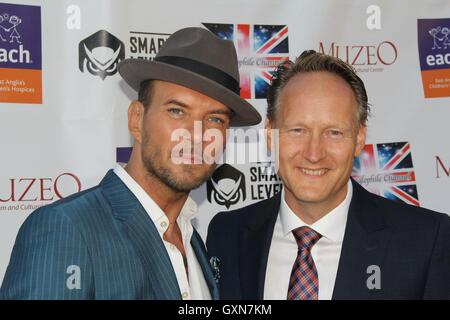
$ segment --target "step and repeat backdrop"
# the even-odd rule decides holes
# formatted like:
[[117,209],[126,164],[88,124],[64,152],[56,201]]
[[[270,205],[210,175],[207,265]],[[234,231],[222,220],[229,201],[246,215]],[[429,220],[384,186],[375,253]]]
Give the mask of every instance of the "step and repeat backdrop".
[[[395,200],[448,213],[450,207],[450,0],[400,0],[394,1],[336,0],[195,0],[189,1],[161,0],[94,0],[9,1],[0,3],[0,277],[1,283],[19,227],[30,213],[37,208],[98,184],[106,172],[117,163],[126,163],[133,143],[127,128],[127,107],[136,95],[117,74],[117,63],[126,58],[152,59],[170,34],[183,27],[198,26],[208,29],[219,37],[232,40],[236,45],[241,75],[241,93],[265,118],[266,104],[265,96],[275,66],[286,59],[293,59],[306,49],[312,49],[340,58],[354,66],[366,85],[373,115],[369,120],[369,134],[364,152],[355,162],[353,176],[370,191]],[[199,212],[194,222],[202,236],[206,236],[208,223],[217,212],[235,209],[271,196],[280,190],[281,185],[275,173],[273,159],[266,157],[263,134],[245,136],[245,128],[234,145],[234,155],[249,155],[220,165],[210,180],[190,195],[199,203]]]

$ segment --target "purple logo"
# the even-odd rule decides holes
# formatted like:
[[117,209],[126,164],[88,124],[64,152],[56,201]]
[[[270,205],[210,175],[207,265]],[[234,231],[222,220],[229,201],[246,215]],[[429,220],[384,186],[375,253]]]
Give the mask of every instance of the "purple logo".
[[117,147],[116,150],[116,162],[122,163],[126,164],[129,160],[131,155],[132,149],[132,147]]
[[445,19],[418,19],[418,31],[419,49],[421,70],[433,70],[446,68],[450,68],[450,18]]
[[424,92],[425,98],[441,98],[450,96],[450,18],[444,19],[418,19],[418,39],[419,55]]
[[0,68],[16,68],[41,70],[42,66],[41,61],[41,11],[39,6],[19,5],[0,3]]

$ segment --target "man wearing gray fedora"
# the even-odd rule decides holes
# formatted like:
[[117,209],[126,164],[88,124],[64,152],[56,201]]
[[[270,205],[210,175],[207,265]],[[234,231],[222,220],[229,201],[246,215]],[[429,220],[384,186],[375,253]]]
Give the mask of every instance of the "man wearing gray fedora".
[[[99,185],[38,209],[29,216],[19,231],[8,268],[0,292],[0,299],[218,299],[218,291],[202,240],[190,222],[196,211],[196,205],[188,193],[207,180],[215,169],[215,161],[205,161],[205,149],[218,142],[221,147],[211,153],[214,158],[222,152],[228,126],[253,126],[261,121],[259,113],[239,95],[239,79],[237,58],[233,43],[219,38],[203,28],[184,28],[170,36],[153,61],[126,59],[119,66],[119,73],[130,86],[138,92],[138,100],[132,101],[128,110],[128,128],[135,140],[130,160],[124,169],[118,165],[107,173]],[[173,152],[179,141],[172,141],[175,130],[190,133],[194,147]],[[205,143],[194,130],[198,125],[205,131],[212,128],[223,140]]]

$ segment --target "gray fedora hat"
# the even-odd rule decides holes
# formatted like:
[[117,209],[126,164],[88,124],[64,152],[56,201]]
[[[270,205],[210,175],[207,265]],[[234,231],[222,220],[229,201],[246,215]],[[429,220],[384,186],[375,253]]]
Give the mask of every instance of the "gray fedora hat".
[[168,81],[191,89],[206,95],[222,103],[234,112],[230,126],[250,126],[260,123],[261,117],[258,111],[249,103],[240,97],[238,62],[235,48],[233,42],[221,39],[206,29],[196,27],[180,29],[169,37],[159,51],[153,61],[138,59],[125,59],[118,65],[118,71],[123,78],[134,90],[138,91],[142,81],[149,79]]

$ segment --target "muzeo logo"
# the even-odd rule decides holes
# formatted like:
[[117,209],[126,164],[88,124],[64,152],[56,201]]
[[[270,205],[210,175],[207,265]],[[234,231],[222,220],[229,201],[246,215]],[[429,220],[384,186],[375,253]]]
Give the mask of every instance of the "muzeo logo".
[[340,59],[353,66],[357,72],[380,72],[384,71],[384,68],[393,65],[398,60],[398,50],[396,45],[394,42],[385,40],[377,43],[361,43],[343,44],[319,42],[319,46],[318,51],[321,53],[333,56]]
[[0,181],[0,211],[34,210],[41,206],[68,196],[82,190],[81,181],[77,175],[69,172],[64,172],[55,177],[33,177],[29,176],[19,177],[14,177]]
[[94,76],[99,76],[103,81],[107,76],[111,76],[117,73],[117,64],[125,58],[125,47],[122,41],[104,29],[99,31],[82,40],[79,44],[79,68],[82,73],[86,70]]
[[448,165],[448,163],[443,160],[443,156],[441,159],[441,157],[437,155],[435,156],[436,162],[436,178],[438,179],[442,177],[443,178],[448,177],[446,178],[450,178],[450,165]]
[[427,98],[446,97],[450,97],[450,18],[445,19],[418,19],[418,42],[421,71],[425,97]]

